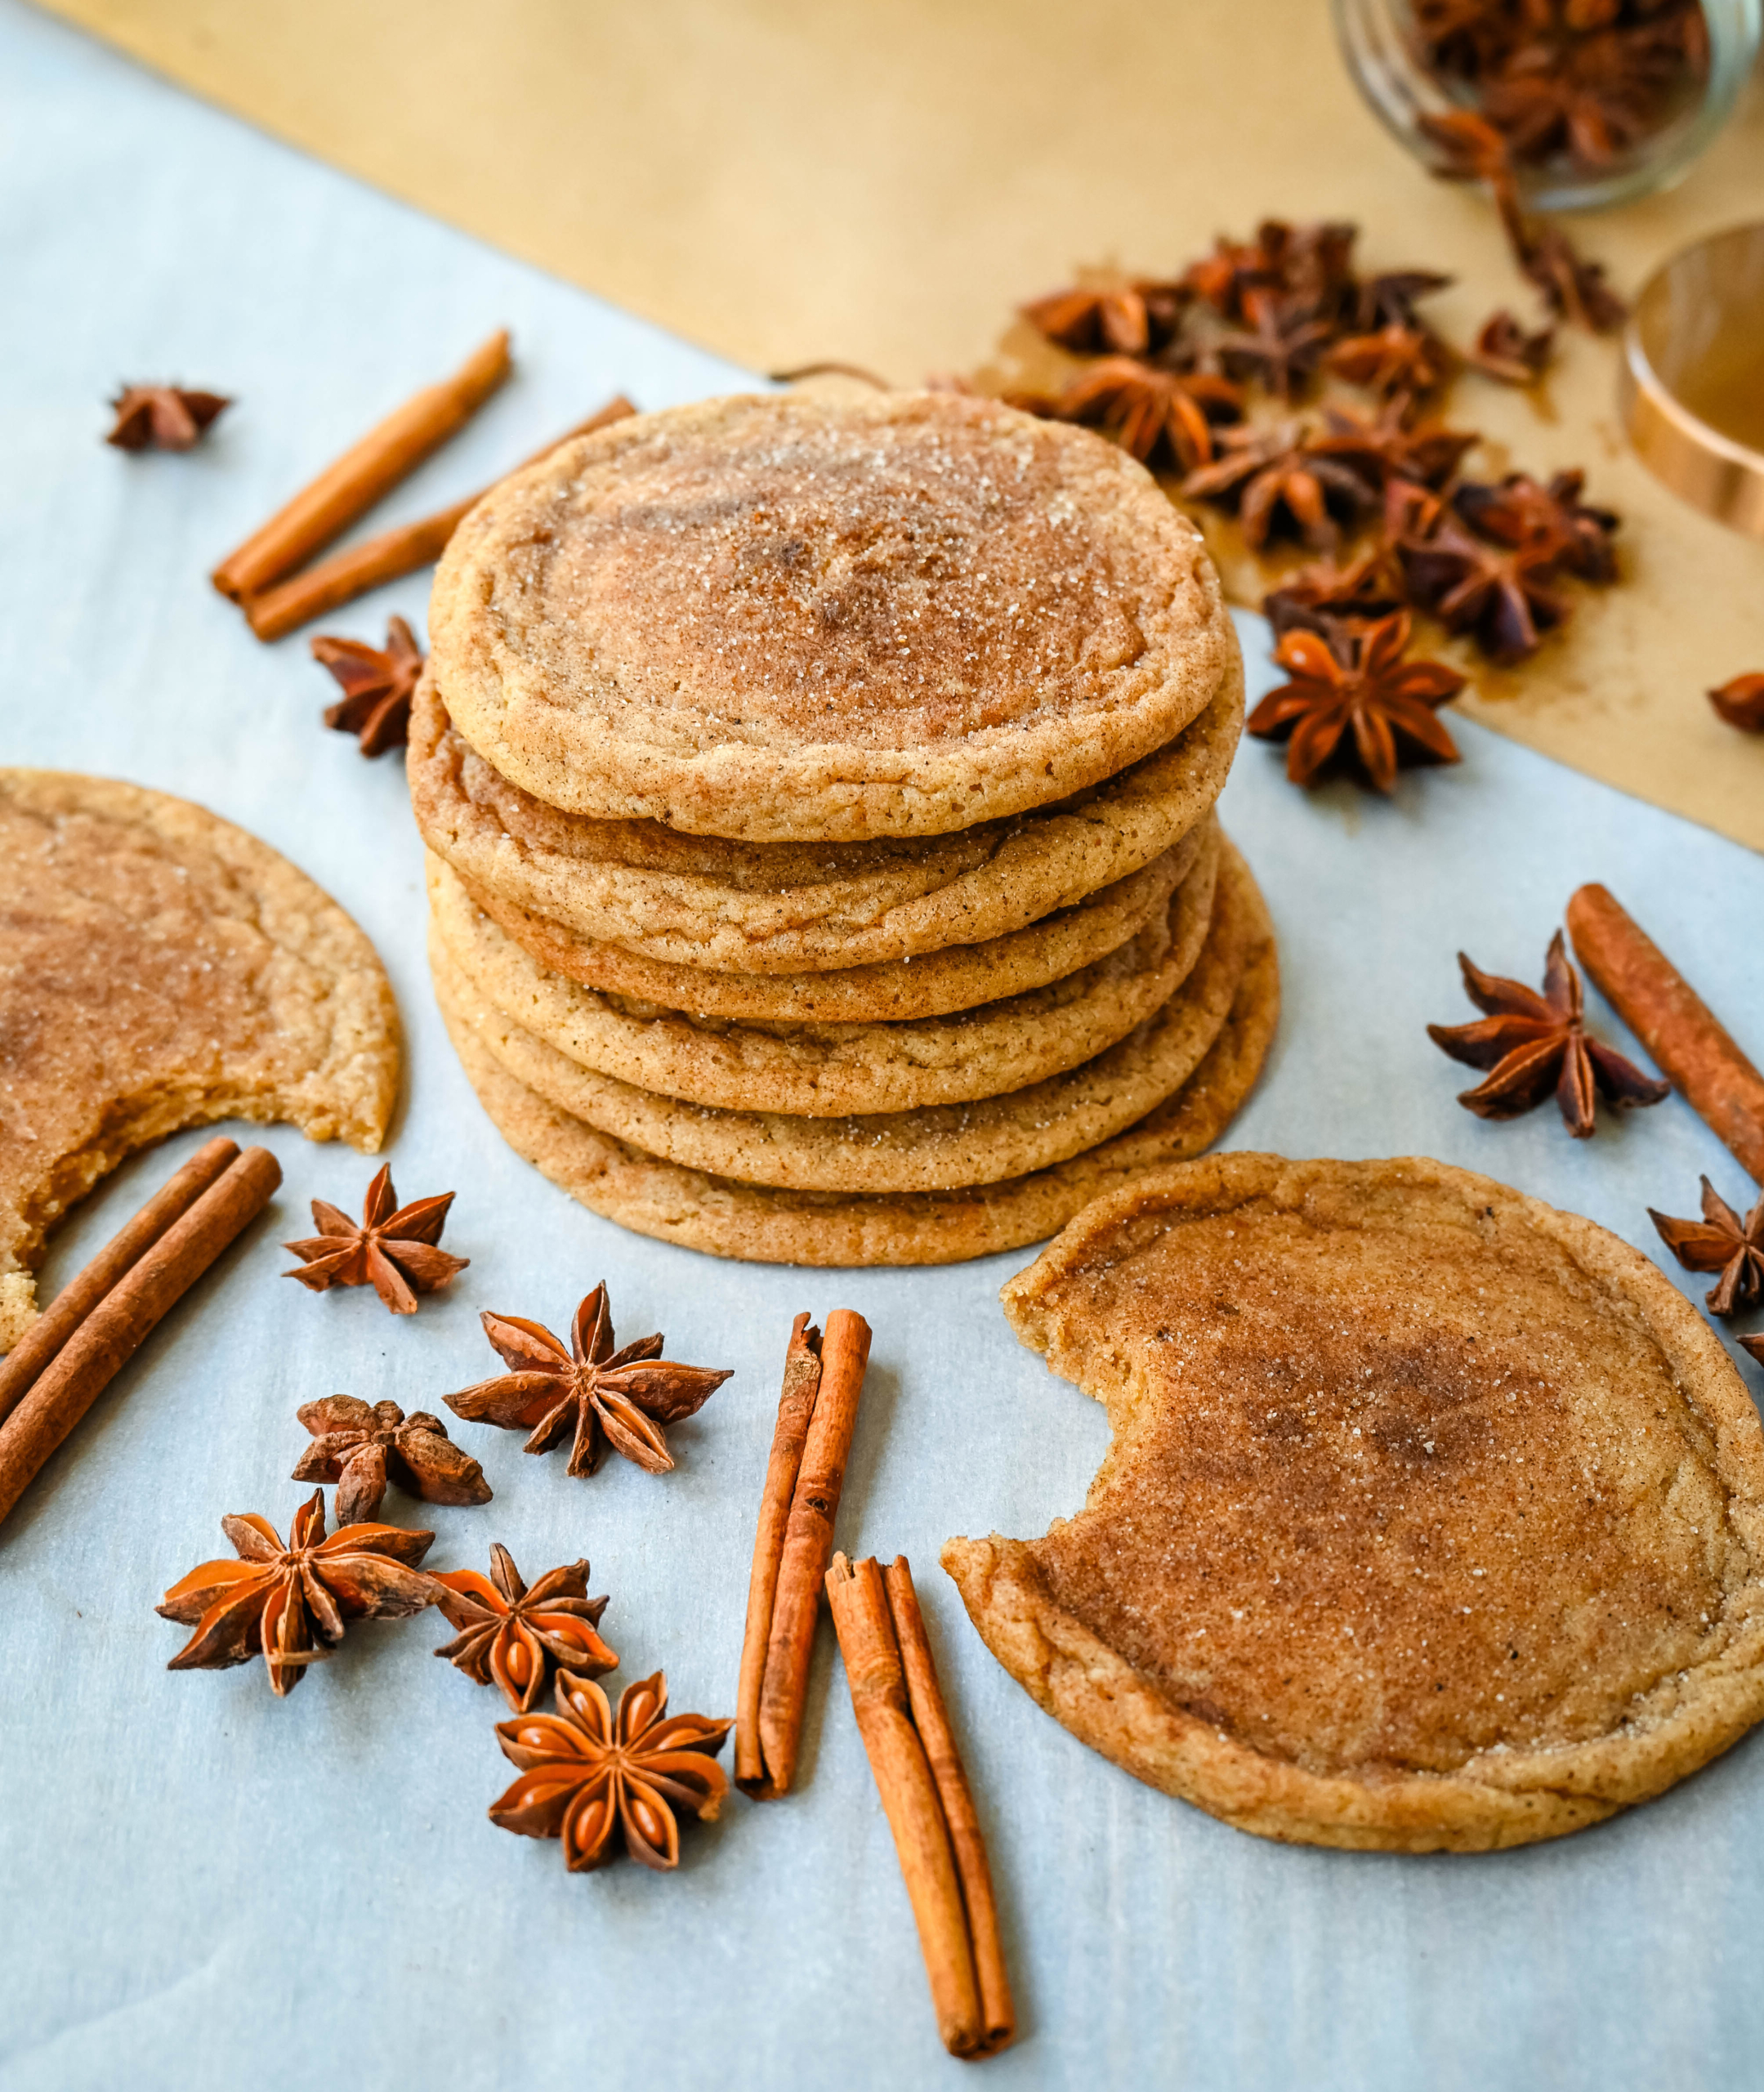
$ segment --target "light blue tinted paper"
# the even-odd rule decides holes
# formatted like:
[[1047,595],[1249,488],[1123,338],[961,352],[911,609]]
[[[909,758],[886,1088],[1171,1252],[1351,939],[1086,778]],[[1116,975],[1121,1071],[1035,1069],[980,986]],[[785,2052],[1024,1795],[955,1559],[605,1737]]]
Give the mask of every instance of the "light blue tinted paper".
[[[317,464],[501,323],[514,330],[518,377],[368,528],[469,491],[619,389],[654,407],[744,383],[741,373],[289,153],[44,20],[0,0],[0,759],[112,774],[196,798],[283,848],[357,915],[389,965],[409,1033],[409,1089],[389,1152],[401,1196],[459,1191],[447,1245],[472,1261],[452,1293],[395,1321],[365,1291],[317,1299],[278,1276],[313,1195],[355,1207],[373,1164],[274,1129],[287,1182],[270,1216],[152,1338],[0,1531],[0,2085],[8,2092],[594,2086],[906,2088],[968,2081],[937,2046],[908,1906],[826,1629],[816,1658],[800,1795],[688,1831],[681,1873],[566,1875],[556,1848],[502,1835],[484,1814],[511,1774],[490,1733],[502,1704],[433,1658],[440,1620],[364,1626],[285,1703],[251,1669],[169,1675],[181,1633],[151,1611],[165,1584],[225,1547],[219,1515],[259,1509],[286,1529],[301,1401],[337,1390],[424,1407],[494,1368],[476,1316],[487,1305],[565,1325],[578,1294],[605,1277],[623,1338],[662,1327],[678,1357],[735,1368],[657,1480],[615,1459],[586,1483],[505,1435],[458,1424],[497,1492],[487,1509],[422,1510],[394,1491],[387,1515],[435,1527],[435,1567],[482,1565],[493,1536],[532,1575],[586,1553],[627,1679],[664,1665],[680,1707],[731,1712],[752,1523],[792,1315],[855,1306],[878,1336],[839,1532],[850,1549],[911,1557],[990,1839],[1024,2038],[982,2071],[988,2086],[1405,2089],[1736,2087],[1758,2082],[1764,1750],[1755,1739],[1656,1805],[1561,1845],[1471,1861],[1343,1856],[1259,1844],[1132,1781],[1053,1726],[983,1651],[935,1558],[952,1532],[1031,1533],[1079,1501],[1106,1441],[1101,1411],[1013,1343],[995,1299],[1020,1254],[939,1272],[801,1273],[721,1263],[632,1237],[570,1205],[502,1145],[454,1065],[426,983],[420,852],[396,757],[371,764],[317,722],[330,687],[298,640],[261,648],[203,577]],[[1465,726],[1460,768],[1408,776],[1388,805],[1340,785],[1307,798],[1284,784],[1277,752],[1246,744],[1224,811],[1265,884],[1281,933],[1286,1009],[1270,1069],[1231,1139],[1298,1155],[1426,1152],[1488,1172],[1601,1221],[1655,1254],[1645,1206],[1690,1211],[1701,1170],[1740,1199],[1739,1169],[1678,1100],[1574,1144],[1549,1111],[1497,1129],[1454,1104],[1467,1079],[1427,1042],[1424,1023],[1467,1019],[1453,954],[1532,979],[1573,887],[1600,878],[1623,896],[1744,1038],[1764,1041],[1764,864],[1735,847]],[[167,377],[237,394],[239,404],[190,456],[126,458],[98,441],[118,381]],[[51,1292],[202,1138],[191,1133],[122,1169],[60,1236],[44,1278]],[[389,609],[423,623],[420,576],[328,622],[377,641]],[[1263,628],[1244,620],[1253,679],[1266,685]]]

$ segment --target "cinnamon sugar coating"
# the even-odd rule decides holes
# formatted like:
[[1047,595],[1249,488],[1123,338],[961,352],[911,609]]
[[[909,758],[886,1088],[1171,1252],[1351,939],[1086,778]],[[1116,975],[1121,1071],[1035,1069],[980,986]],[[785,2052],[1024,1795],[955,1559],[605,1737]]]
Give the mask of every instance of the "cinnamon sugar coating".
[[1000,1000],[915,1021],[774,1023],[706,1016],[583,986],[542,966],[472,903],[458,882],[431,859],[431,919],[451,957],[475,989],[508,1017],[582,1066],[675,1098],[715,1107],[828,1117],[911,1110],[1017,1091],[1098,1055],[1150,1017],[1172,995],[1195,964],[1212,917],[1219,852],[1215,826],[1203,859],[1169,895],[1159,914],[1113,951],[1059,980]]
[[540,965],[583,985],[702,1014],[739,1020],[804,1023],[903,1021],[945,1015],[1056,981],[1117,950],[1163,913],[1174,889],[1217,849],[1217,825],[1211,816],[1150,864],[1069,908],[999,937],[866,966],[785,974],[751,974],[677,965],[633,954],[624,947],[591,938],[476,887],[431,854],[427,863],[431,891],[453,883]]
[[1262,921],[1260,899],[1240,856],[1223,844],[1212,922],[1193,969],[1165,1004],[1122,1040],[1088,1062],[1015,1092],[958,1104],[824,1119],[764,1110],[736,1111],[690,1104],[583,1066],[503,1013],[471,983],[431,923],[430,963],[444,1015],[471,1030],[507,1071],[565,1112],[666,1160],[746,1182],[838,1192],[936,1191],[1022,1176],[1062,1161],[1122,1132],[1181,1087],[1224,1025]]
[[0,1063],[6,1076],[0,1112],[0,1350],[11,1347],[34,1317],[33,1278],[50,1226],[131,1151],[183,1127],[231,1117],[293,1122],[314,1139],[341,1138],[369,1153],[381,1146],[397,1092],[400,1033],[390,986],[368,941],[336,902],[266,844],[197,806],[132,785],[56,771],[0,769]]
[[673,1164],[560,1111],[511,1075],[444,1002],[443,1013],[467,1077],[501,1134],[555,1184],[583,1206],[636,1232],[728,1258],[820,1267],[946,1264],[1012,1249],[1047,1237],[1090,1201],[1154,1167],[1200,1152],[1225,1130],[1253,1086],[1278,1021],[1278,969],[1271,928],[1257,899],[1251,953],[1226,1021],[1198,1067],[1178,1091],[1131,1129],[1070,1160],[1025,1176],[949,1191],[889,1194],[779,1190]]
[[747,843],[680,833],[654,820],[604,820],[560,812],[500,776],[457,732],[431,676],[419,687],[413,708],[408,765],[413,813],[428,847],[478,890],[585,936],[665,964],[759,976],[874,965],[1009,936],[1138,871],[1194,831],[1219,796],[1240,735],[1244,710],[1241,659],[1234,654],[1224,687],[1177,737],[1125,771],[1056,805],[931,838],[836,843]]
[[463,737],[502,775],[551,805],[599,818],[651,818],[690,832],[758,840],[839,841],[942,834],[1043,805],[1098,782],[1168,743],[1216,696],[1232,673],[1236,644],[1202,540],[1136,462],[1090,432],[953,394],[891,394],[852,404],[791,396],[730,398],[629,419],[562,449],[494,489],[460,525],[439,565],[430,614],[434,672]]
[[1481,1178],[1422,1159],[1349,1164],[1243,1154],[1163,1171],[1087,1210],[1002,1296],[1017,1334],[1107,1406],[1115,1437],[1083,1510],[1037,1541],[952,1541],[945,1558],[994,1653],[1062,1722],[1131,1770],[1245,1828],[1281,1839],[1419,1850],[1512,1844],[1576,1829],[1683,1777],[1764,1714],[1764,1434],[1739,1375],[1703,1321],[1645,1258],[1595,1226]]

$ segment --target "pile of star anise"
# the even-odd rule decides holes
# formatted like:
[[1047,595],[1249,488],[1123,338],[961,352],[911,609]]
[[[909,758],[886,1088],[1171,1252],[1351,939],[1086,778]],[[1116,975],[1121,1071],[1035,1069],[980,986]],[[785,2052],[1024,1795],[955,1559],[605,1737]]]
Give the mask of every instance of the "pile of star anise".
[[1425,69],[1483,116],[1506,141],[1515,163],[1527,167],[1561,166],[1577,172],[1600,172],[1621,162],[1668,123],[1703,87],[1710,65],[1708,29],[1699,0],[1411,0],[1413,48]]
[[[1284,536],[1328,557],[1284,580],[1264,605],[1279,633],[1306,627],[1333,643],[1342,620],[1363,624],[1402,610],[1426,612],[1501,662],[1521,659],[1569,615],[1566,577],[1601,584],[1615,578],[1613,513],[1582,503],[1580,472],[1559,473],[1546,485],[1519,473],[1490,485],[1458,476],[1477,433],[1447,427],[1437,416],[1440,396],[1462,369],[1476,369],[1507,382],[1531,382],[1548,358],[1551,333],[1528,334],[1509,314],[1495,314],[1470,350],[1456,351],[1427,324],[1419,305],[1450,279],[1418,268],[1362,275],[1354,266],[1355,226],[1267,221],[1246,244],[1225,240],[1172,279],[1065,291],[1032,302],[1023,312],[1047,340],[1088,360],[1059,395],[1012,396],[1012,405],[1096,427],[1176,482],[1181,497],[1235,512],[1253,551]],[[1297,412],[1327,378],[1338,387],[1315,414]],[[1256,415],[1257,396],[1279,402],[1279,419]]]

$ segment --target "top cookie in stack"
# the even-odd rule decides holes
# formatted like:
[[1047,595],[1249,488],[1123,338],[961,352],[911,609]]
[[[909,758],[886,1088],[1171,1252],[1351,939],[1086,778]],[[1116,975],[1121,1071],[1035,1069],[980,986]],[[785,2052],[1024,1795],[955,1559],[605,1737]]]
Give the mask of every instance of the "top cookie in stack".
[[640,1230],[732,1254],[821,1263],[940,1261],[1038,1239],[1126,1170],[1204,1146],[1234,1111],[1260,1064],[1276,1002],[1271,937],[1253,881],[1211,819],[1242,724],[1240,658],[1201,541],[1133,460],[1091,434],[953,395],[900,395],[852,405],[791,396],[725,400],[618,423],[503,483],[460,526],[436,576],[429,668],[412,726],[413,803],[431,853],[432,956],[444,1010],[473,1084],[508,1138],[587,1205]]

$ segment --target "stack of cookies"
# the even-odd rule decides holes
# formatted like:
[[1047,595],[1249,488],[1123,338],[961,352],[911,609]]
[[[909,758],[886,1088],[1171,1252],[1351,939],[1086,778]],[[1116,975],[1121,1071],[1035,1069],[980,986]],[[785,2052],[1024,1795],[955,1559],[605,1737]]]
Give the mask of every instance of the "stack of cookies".
[[948,1262],[1037,1240],[1141,1168],[1194,1154],[1220,1134],[1253,1084],[1274,1026],[1278,987],[1271,927],[1255,883],[1212,816],[1241,729],[1244,682],[1236,641],[1201,540],[1133,460],[1093,435],[976,399],[927,393],[843,404],[794,396],[723,400],[618,423],[502,483],[460,525],[436,575],[429,664],[412,719],[413,805],[430,852],[431,958],[440,1004],[470,1081],[505,1138],[584,1205],[641,1232],[735,1257],[823,1265]]

